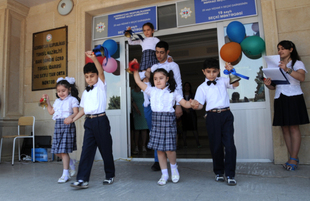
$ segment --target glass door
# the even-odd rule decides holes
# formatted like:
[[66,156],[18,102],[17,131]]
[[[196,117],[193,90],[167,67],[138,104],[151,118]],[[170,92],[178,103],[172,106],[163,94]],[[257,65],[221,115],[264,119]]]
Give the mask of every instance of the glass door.
[[[126,64],[125,55],[125,48],[124,37],[112,39],[117,42],[118,46],[117,52],[113,55],[110,56],[116,60],[118,66],[116,72],[110,73],[104,72],[107,85],[107,98],[106,113],[109,119],[111,128],[111,133],[113,141],[113,154],[115,159],[120,158],[128,158],[127,147],[127,120],[126,116],[127,112],[126,85],[126,79],[125,62]],[[103,44],[104,40],[95,41],[93,47],[99,44]],[[102,159],[98,151],[95,159]]]

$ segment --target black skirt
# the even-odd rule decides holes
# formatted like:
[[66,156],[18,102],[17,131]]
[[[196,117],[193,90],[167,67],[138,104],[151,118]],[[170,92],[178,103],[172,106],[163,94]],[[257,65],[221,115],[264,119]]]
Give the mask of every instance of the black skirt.
[[305,124],[309,123],[309,119],[305,102],[303,95],[304,94],[293,96],[286,96],[282,94],[281,93],[279,99],[274,99],[274,113],[273,126],[283,126],[298,125]]

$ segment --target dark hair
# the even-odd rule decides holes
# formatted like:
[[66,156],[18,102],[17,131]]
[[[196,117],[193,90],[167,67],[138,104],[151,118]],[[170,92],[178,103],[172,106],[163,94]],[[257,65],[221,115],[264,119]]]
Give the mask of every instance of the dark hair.
[[144,24],[143,24],[142,28],[143,30],[144,26],[149,26],[153,31],[154,29],[154,27],[152,23],[148,22]]
[[211,58],[209,58],[205,60],[203,64],[203,68],[202,69],[212,68],[217,69],[219,69],[219,61],[217,59]]
[[98,71],[94,63],[87,63],[84,67],[83,69],[84,73],[84,74],[91,73],[96,73],[98,76]]
[[[80,103],[80,98],[78,97],[79,93],[77,88],[75,84],[74,82],[74,84],[70,84],[67,80],[62,80],[58,82],[57,82],[56,86],[56,90],[58,86],[61,85],[68,89],[69,91],[71,87],[71,96],[75,97]],[[59,98],[58,94],[57,93],[56,91],[56,97]]]
[[169,46],[167,42],[163,41],[159,41],[156,45],[156,47],[160,48],[164,48],[166,52],[169,50]]
[[176,88],[176,82],[174,78],[174,74],[172,70],[169,71],[169,73],[164,69],[162,68],[158,68],[160,69],[156,69],[152,74],[151,72],[150,80],[151,86],[155,86],[154,81],[154,75],[156,72],[160,72],[164,74],[167,77],[169,77],[169,79],[167,83],[168,83],[168,87],[172,93],[173,92],[174,92]]
[[277,46],[277,48],[280,44],[284,49],[286,49],[290,50],[291,48],[293,49],[291,53],[290,52],[290,57],[292,60],[292,69],[297,60],[301,60],[298,54],[295,44],[293,42],[286,40],[282,40],[284,41],[279,42]]
[[185,91],[184,90],[186,84],[188,84],[190,88],[189,93],[192,94],[193,94],[192,91],[192,87],[190,83],[189,82],[185,82],[183,85],[182,90],[183,88],[183,95]]

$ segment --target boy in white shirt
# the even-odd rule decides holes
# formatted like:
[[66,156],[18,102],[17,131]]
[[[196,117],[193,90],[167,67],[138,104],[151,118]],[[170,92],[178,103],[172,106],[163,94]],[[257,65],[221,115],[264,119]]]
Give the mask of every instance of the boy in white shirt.
[[[206,126],[208,134],[213,163],[213,170],[215,174],[215,180],[218,181],[224,182],[224,172],[227,179],[227,185],[236,185],[237,183],[235,179],[236,157],[236,148],[234,142],[234,136],[233,138],[234,130],[233,124],[234,118],[229,107],[230,103],[229,100],[229,96],[227,92],[227,88],[234,88],[239,86],[239,82],[237,82],[230,84],[229,78],[223,77],[218,77],[219,73],[219,61],[215,59],[206,59],[202,71],[206,77],[205,81],[197,89],[195,98],[192,102],[192,109],[202,109],[204,104],[207,103],[205,110]],[[232,64],[226,64],[225,68],[229,71],[233,69]]]
[[88,184],[92,166],[97,148],[97,146],[104,161],[104,167],[106,178],[103,182],[103,184],[113,184],[115,173],[114,161],[112,153],[112,138],[110,132],[111,129],[108,118],[105,113],[106,105],[106,92],[107,88],[103,69],[96,57],[91,51],[86,51],[86,56],[92,59],[95,63],[89,63],[84,66],[84,71],[85,79],[88,85],[83,93],[80,105],[82,108],[74,118],[73,123],[85,114],[86,118],[84,125],[85,130],[82,151],[76,180],[78,180],[70,185],[73,187],[78,188],[88,188]]

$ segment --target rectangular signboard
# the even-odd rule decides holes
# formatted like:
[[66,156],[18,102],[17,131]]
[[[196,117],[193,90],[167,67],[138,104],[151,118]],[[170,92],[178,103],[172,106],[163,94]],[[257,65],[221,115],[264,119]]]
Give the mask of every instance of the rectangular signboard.
[[123,32],[128,28],[126,27],[131,27],[133,31],[137,33],[142,32],[142,25],[147,22],[151,22],[154,26],[155,30],[157,30],[157,21],[156,6],[145,8],[134,10],[118,13],[111,15],[108,16],[108,37],[116,36],[125,34]]
[[54,89],[56,85],[56,80],[60,77],[67,77],[67,26],[64,27],[50,30],[49,30],[33,34],[33,48],[32,71],[32,91],[50,89]]
[[255,0],[195,0],[195,7],[196,23],[202,23],[216,21],[242,17],[248,16],[257,15]]

